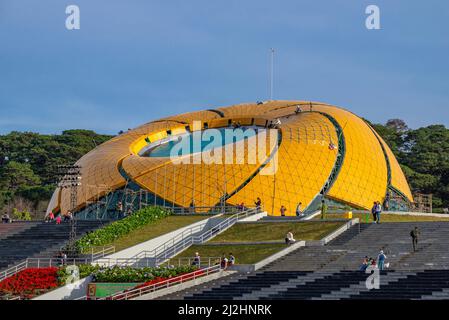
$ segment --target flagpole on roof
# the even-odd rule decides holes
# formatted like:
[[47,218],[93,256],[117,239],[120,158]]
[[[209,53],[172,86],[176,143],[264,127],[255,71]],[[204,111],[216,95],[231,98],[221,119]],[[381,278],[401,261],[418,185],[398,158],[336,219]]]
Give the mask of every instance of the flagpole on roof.
[[273,95],[274,81],[274,55],[275,51],[274,48],[270,48],[270,92],[269,97],[270,95],[270,101],[273,100]]

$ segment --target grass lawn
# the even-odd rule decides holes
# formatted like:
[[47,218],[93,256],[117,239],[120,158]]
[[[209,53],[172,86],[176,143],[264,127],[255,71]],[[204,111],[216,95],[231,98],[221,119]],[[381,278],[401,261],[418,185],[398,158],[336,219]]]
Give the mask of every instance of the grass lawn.
[[149,224],[130,233],[114,241],[111,245],[115,246],[116,252],[127,248],[175,230],[196,222],[202,220],[206,219],[210,216],[200,215],[189,215],[185,216],[169,216],[154,223]]
[[[396,214],[381,214],[381,223],[384,222],[415,222],[438,221],[449,221],[449,217],[444,216],[440,217],[424,216],[400,215]],[[366,223],[366,214],[354,213],[352,218],[359,218],[361,223]],[[331,219],[332,218],[343,218],[343,214],[327,214],[327,218]],[[368,223],[372,223],[373,219],[372,214],[369,214],[369,218]],[[313,219],[318,221],[320,217],[319,215]]]
[[274,222],[260,223],[239,223],[224,232],[211,240],[210,243],[217,242],[226,243],[252,241],[283,241],[287,233],[291,230],[296,240],[319,240],[344,224],[344,222],[323,222],[311,221],[309,222],[284,222],[278,223]]
[[[258,262],[287,247],[285,244],[262,244],[258,245],[208,245],[194,245],[190,247],[185,251],[181,253],[177,256],[169,260],[175,265],[180,257],[194,257],[196,252],[198,252],[202,258],[211,257],[220,257],[224,254],[228,257],[231,252],[236,258],[236,264],[253,264]],[[203,259],[203,264],[208,262]]]

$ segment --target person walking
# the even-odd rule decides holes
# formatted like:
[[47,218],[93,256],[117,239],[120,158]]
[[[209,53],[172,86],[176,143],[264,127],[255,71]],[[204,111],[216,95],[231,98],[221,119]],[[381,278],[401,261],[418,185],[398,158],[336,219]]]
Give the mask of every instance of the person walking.
[[192,266],[196,266],[199,267],[201,266],[201,262],[199,253],[197,251],[195,254],[194,260],[193,258]]
[[415,227],[410,233],[410,235],[412,239],[413,251],[416,252],[418,243],[418,237],[420,234],[420,232],[417,226],[415,226]]
[[373,206],[371,210],[371,211],[373,218],[373,222],[376,223],[377,221],[377,217],[376,210],[377,202],[375,201],[373,202]]
[[300,217],[300,216],[304,215],[303,214],[301,210],[302,202],[299,202],[298,206],[297,204],[296,212],[296,216]]
[[380,222],[380,220],[382,209],[381,203],[378,201],[376,205],[376,211],[375,209],[377,221],[376,222],[378,225]]
[[256,208],[259,209],[261,208],[262,201],[261,201],[260,197],[257,197],[257,200],[255,202]]
[[364,271],[368,268],[370,261],[368,257],[369,256],[365,256],[365,258],[364,258],[362,263],[359,269],[360,271]]
[[195,213],[195,203],[193,198],[189,206],[189,213],[191,214]]
[[322,199],[321,208],[321,220],[322,220],[326,219],[327,211],[328,207],[324,199]]
[[53,211],[49,211],[51,212],[48,214],[48,220],[49,222],[53,222],[55,218]]
[[124,211],[123,210],[123,205],[122,201],[118,201],[116,206],[116,210],[119,218],[125,217],[126,215]]
[[56,218],[56,223],[57,225],[61,224],[61,214],[59,214]]
[[383,251],[384,250],[380,250],[378,257],[378,268],[379,270],[383,270],[384,269],[385,259],[387,258]]
[[281,216],[284,217],[285,217],[286,208],[283,204],[280,209]]

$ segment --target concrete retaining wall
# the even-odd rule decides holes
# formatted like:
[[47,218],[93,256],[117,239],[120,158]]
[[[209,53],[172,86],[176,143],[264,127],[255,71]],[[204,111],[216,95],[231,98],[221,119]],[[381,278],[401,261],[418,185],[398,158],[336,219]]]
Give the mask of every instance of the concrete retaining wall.
[[353,226],[357,224],[359,224],[359,219],[357,218],[351,220],[346,223],[341,227],[335,231],[325,237],[326,238],[321,239],[322,244],[324,245],[328,243],[346,231]]
[[73,284],[68,285],[64,286],[32,299],[33,300],[73,300],[81,297],[86,296],[88,284],[92,281],[92,277],[90,276],[77,281]]
[[246,218],[244,218],[238,221],[238,223],[253,222],[257,221],[268,215],[266,211],[264,212],[258,213],[250,216]]
[[253,272],[261,268],[274,261],[279,259],[293,251],[298,249],[301,247],[305,246],[305,241],[299,241],[289,246],[288,246],[284,249],[270,256],[255,264],[249,264],[243,265],[245,264],[238,265],[238,264],[231,267],[228,269],[244,273],[248,273]]
[[445,214],[441,213],[440,214],[436,213],[428,213],[410,212],[398,212],[384,211],[386,212],[382,212],[381,215],[383,214],[400,215],[422,216],[436,217],[443,218],[449,218],[449,214]]

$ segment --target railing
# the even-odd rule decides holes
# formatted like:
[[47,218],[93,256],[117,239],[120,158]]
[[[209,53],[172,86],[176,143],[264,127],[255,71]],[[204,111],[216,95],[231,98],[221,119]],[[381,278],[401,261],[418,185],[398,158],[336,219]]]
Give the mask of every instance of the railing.
[[156,248],[150,251],[143,251],[130,258],[104,258],[104,256],[115,252],[115,247],[111,246],[105,247],[101,250],[97,251],[92,247],[91,254],[91,258],[28,258],[14,266],[0,272],[0,281],[1,281],[27,268],[33,267],[42,268],[40,267],[58,266],[66,264],[78,264],[95,263],[100,265],[111,266],[115,265],[124,266],[134,266],[138,267],[143,266],[156,266],[174,256],[194,244],[201,244],[209,240],[233,225],[239,220],[260,212],[262,208],[251,208],[235,214],[198,236],[194,236],[194,234],[201,231],[204,227],[206,223],[187,229],[182,233]]
[[[102,247],[92,247],[90,251],[91,259],[93,260],[104,257],[104,256],[115,253],[115,246],[104,246]],[[99,249],[98,251],[94,251],[97,249]]]
[[[195,257],[180,257],[182,258],[173,259],[169,259],[159,266],[165,266],[169,267],[176,266],[193,265],[195,261]],[[221,260],[221,257],[200,257],[200,267],[208,268],[215,265],[220,264]]]
[[12,276],[17,273],[28,268],[40,268],[73,264],[86,264],[95,262],[94,260],[104,257],[104,256],[115,252],[115,246],[106,246],[101,249],[97,251],[94,250],[102,247],[94,247],[91,249],[90,258],[68,258],[58,257],[44,258],[29,258],[3,271],[0,271],[0,281]]
[[0,281],[1,281],[27,268],[28,268],[26,259],[25,261],[21,262],[18,264],[12,267],[0,272]]
[[[197,236],[193,235],[196,233],[191,230],[186,230],[186,233],[179,235],[152,250],[146,250],[139,253],[131,258],[137,258],[151,260],[154,265],[157,265],[176,255],[178,253],[195,244],[201,244],[209,240],[234,225],[239,220],[260,212],[260,208],[253,208],[235,214],[228,218],[227,218],[215,226],[201,234]],[[199,228],[198,233],[203,228]]]
[[237,213],[240,211],[242,211],[241,207],[237,206],[205,206],[183,207],[169,207],[167,206],[163,208],[173,212],[173,214],[199,214],[197,213],[204,214],[208,214],[212,215],[219,214],[232,214]]
[[215,265],[207,268],[202,269],[186,274],[171,278],[164,281],[158,283],[145,286],[139,288],[124,292],[118,293],[108,297],[97,299],[100,300],[127,300],[139,297],[143,295],[147,294],[171,287],[180,284],[213,274],[219,272],[221,269],[220,265]]

